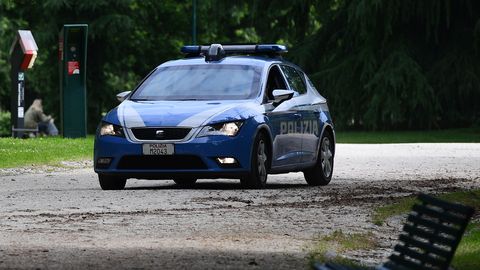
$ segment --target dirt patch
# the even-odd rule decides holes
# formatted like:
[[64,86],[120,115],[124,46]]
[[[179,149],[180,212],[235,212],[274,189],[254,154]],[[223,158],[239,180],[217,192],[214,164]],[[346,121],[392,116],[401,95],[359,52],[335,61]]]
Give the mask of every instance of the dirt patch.
[[334,180],[326,187],[311,187],[306,184],[302,173],[269,176],[267,189],[261,190],[243,190],[236,180],[200,180],[193,189],[180,189],[171,181],[151,181],[129,180],[125,191],[103,191],[99,189],[97,177],[91,169],[14,170],[0,175],[0,268],[40,269],[87,268],[124,268],[265,269],[307,269],[308,255],[316,240],[339,230],[347,234],[372,234],[379,246],[372,250],[345,251],[343,255],[370,265],[380,264],[389,255],[402,227],[403,217],[390,218],[382,227],[371,223],[373,208],[422,192],[431,194],[480,188],[480,144],[456,145],[419,144],[415,145],[338,145]]

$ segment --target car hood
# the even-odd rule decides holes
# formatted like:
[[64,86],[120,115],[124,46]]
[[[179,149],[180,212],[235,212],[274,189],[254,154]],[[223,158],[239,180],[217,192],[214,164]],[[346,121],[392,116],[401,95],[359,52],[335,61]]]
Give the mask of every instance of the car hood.
[[139,101],[137,102],[126,100],[109,113],[105,118],[106,121],[119,124],[127,128],[153,126],[158,127],[175,127],[179,126],[190,127],[195,127],[225,121],[232,121],[246,119],[254,116],[262,112],[263,106],[257,104],[253,101],[147,101]]

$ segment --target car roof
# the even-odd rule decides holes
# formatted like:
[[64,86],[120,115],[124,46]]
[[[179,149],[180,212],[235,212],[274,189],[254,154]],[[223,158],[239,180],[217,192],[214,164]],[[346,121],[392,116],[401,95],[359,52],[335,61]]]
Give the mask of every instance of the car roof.
[[157,67],[183,66],[181,65],[203,65],[207,64],[218,65],[247,65],[251,66],[264,67],[265,65],[269,65],[273,63],[289,63],[278,57],[273,58],[271,57],[254,56],[240,55],[235,55],[231,56],[227,56],[223,58],[219,61],[211,61],[207,62],[204,57],[196,57],[173,60],[164,63]]

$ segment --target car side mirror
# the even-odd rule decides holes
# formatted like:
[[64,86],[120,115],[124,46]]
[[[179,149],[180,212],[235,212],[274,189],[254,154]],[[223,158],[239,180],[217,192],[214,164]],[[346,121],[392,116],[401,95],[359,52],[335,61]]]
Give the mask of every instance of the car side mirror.
[[273,90],[272,94],[274,98],[274,102],[273,100],[274,105],[278,105],[283,102],[292,98],[293,97],[295,92],[291,90],[275,89],[277,90]]
[[131,91],[126,91],[122,92],[116,95],[117,100],[120,102],[122,102],[130,95]]

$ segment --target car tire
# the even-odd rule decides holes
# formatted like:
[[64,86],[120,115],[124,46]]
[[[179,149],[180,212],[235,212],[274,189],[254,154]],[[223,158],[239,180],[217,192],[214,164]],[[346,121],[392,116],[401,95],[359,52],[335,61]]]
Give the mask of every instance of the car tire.
[[181,187],[193,187],[195,184],[197,180],[198,179],[192,178],[175,178],[177,179],[173,179],[173,180],[176,184],[177,185]]
[[103,191],[104,190],[121,190],[125,187],[127,179],[119,177],[106,175],[102,174],[98,175],[100,185]]
[[266,137],[264,133],[259,133],[256,137],[253,144],[251,160],[251,170],[249,174],[245,176],[240,179],[242,186],[246,188],[265,188],[268,174],[268,162],[269,158],[268,154],[267,141]]
[[315,166],[309,169],[304,171],[304,176],[307,183],[312,186],[324,186],[328,184],[331,180],[333,172],[334,158],[334,144],[333,137],[329,131],[325,131],[320,141],[321,142],[317,160]]

